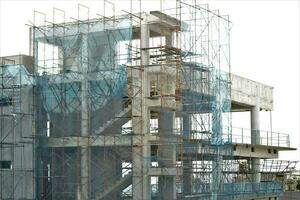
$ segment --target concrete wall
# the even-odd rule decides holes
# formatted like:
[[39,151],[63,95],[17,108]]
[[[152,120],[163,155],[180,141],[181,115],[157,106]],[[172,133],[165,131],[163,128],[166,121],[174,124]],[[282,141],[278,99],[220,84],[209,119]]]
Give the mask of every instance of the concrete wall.
[[261,109],[270,110],[274,109],[273,108],[273,87],[242,77],[234,74],[231,74],[232,85],[231,88],[231,97],[233,102],[244,105],[251,106],[255,106],[256,104],[256,97],[259,96],[260,100],[259,104]]
[[20,64],[24,65],[29,73],[33,73],[34,64],[34,60],[32,56],[22,55],[14,55],[10,56],[0,57],[0,64]]

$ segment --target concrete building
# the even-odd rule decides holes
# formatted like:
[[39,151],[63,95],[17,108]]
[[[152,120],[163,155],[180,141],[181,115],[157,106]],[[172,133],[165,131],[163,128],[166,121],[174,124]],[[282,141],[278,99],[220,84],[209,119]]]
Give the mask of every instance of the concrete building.
[[[1,166],[0,195],[1,199],[89,200],[118,199],[148,200],[153,199],[167,200],[176,199],[277,199],[283,192],[284,175],[294,170],[296,162],[277,160],[279,151],[296,150],[290,146],[289,135],[268,131],[260,130],[260,110],[273,111],[273,88],[268,86],[231,73],[230,66],[229,42],[230,22],[229,17],[210,10],[204,5],[200,6],[181,3],[179,7],[165,11],[129,13],[123,15],[58,23],[46,21],[43,13],[35,12],[36,19],[31,29],[31,36],[32,57],[22,55],[1,58],[1,91],[0,110],[1,146],[0,158]],[[231,126],[231,112],[251,112],[251,130]],[[87,9],[81,5],[78,11]],[[37,21],[42,18],[42,23]]]

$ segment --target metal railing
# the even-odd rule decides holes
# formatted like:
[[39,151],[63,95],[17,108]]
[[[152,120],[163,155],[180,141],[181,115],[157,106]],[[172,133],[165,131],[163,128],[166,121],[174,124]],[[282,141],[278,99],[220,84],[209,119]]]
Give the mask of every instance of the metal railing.
[[[222,139],[224,143],[234,143],[245,144],[262,145],[274,147],[285,147],[289,148],[290,146],[290,139],[289,134],[285,133],[281,133],[270,131],[248,129],[246,128],[234,127],[230,128],[225,126],[221,128],[223,132],[222,136]],[[191,133],[190,137],[193,139],[197,139],[208,140],[211,138],[211,130],[206,131],[202,131],[192,130]]]
[[253,182],[233,183],[229,183],[224,185],[224,189],[227,193],[232,194],[236,197],[257,197],[270,195],[275,196],[281,195],[283,192],[283,185],[281,182],[271,181],[269,182],[261,182],[257,183]]
[[[224,200],[236,198],[243,198],[260,197],[264,197],[269,195],[273,196],[277,196],[282,194],[283,192],[283,185],[281,182],[273,181],[270,181],[266,182],[254,182],[232,183],[226,183],[221,186],[219,193],[219,197]],[[210,187],[212,187],[210,183],[200,183],[194,182],[192,188],[192,195],[202,194],[204,196],[209,196],[211,191]],[[159,191],[157,182],[156,184],[151,184],[151,193],[153,197],[157,196]],[[181,192],[182,194],[182,183],[177,183],[176,186],[176,192],[180,194]]]
[[256,130],[254,130],[243,128],[232,127],[232,143],[248,144],[263,145],[267,146],[282,147],[290,147],[290,141],[289,134],[270,131]]

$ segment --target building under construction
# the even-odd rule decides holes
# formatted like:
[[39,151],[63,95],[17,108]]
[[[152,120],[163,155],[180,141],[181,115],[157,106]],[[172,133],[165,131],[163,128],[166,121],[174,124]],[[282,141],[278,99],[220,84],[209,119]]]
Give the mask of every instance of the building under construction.
[[[0,58],[0,194],[0,199],[7,200],[124,200],[143,200],[208,199],[212,200],[253,199],[276,200],[282,195],[285,175],[294,170],[296,162],[278,160],[278,151],[295,150],[291,147],[288,134],[260,130],[259,110],[273,111],[273,88],[269,86],[232,74],[230,67],[230,33],[231,23],[228,16],[222,14],[217,10],[209,10],[208,5],[200,5],[177,0],[175,8],[148,12],[129,10],[120,15],[89,17],[89,7],[78,4],[78,19],[67,20],[64,10],[54,8],[52,22],[42,13],[34,10],[34,19],[29,29],[31,34],[30,45],[31,55],[8,56]],[[251,112],[251,129],[232,127],[232,112]]]

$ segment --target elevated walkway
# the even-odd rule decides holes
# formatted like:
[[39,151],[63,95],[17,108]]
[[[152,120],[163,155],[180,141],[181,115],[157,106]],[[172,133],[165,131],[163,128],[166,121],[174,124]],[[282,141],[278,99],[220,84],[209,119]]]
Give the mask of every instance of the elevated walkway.
[[260,108],[264,110],[273,110],[273,87],[254,81],[234,74],[231,74],[231,84],[232,82],[231,89],[231,90],[232,111],[243,111],[250,110],[251,106],[255,106],[256,98],[258,95],[260,98]]

